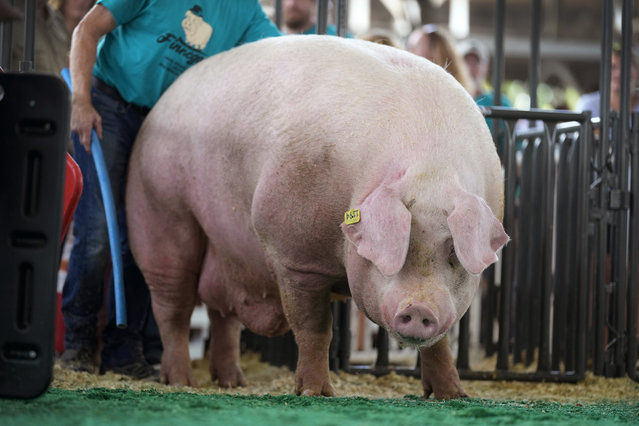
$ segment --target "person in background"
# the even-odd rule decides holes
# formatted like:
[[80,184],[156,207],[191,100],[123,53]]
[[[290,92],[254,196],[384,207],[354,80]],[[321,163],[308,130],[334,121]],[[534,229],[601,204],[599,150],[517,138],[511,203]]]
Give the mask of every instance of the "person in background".
[[[614,41],[612,50],[611,63],[610,86],[610,109],[620,113],[621,105],[621,44]],[[631,57],[630,78],[630,112],[639,112],[639,94],[637,90],[637,86],[639,73],[639,62],[636,51],[633,48]],[[592,111],[592,117],[600,117],[601,113],[601,96],[599,91],[595,91],[581,96],[575,108],[578,111]],[[636,320],[637,333],[637,338],[639,342],[639,314]],[[639,293],[636,302],[639,306]],[[594,134],[598,135],[598,131]]]
[[[68,66],[68,57],[71,41],[71,36],[75,26],[94,4],[95,0],[62,0],[55,2],[44,0],[38,0],[36,4],[36,19],[34,53],[34,71],[60,76],[60,71]],[[11,70],[18,71],[21,62],[24,58],[24,23],[14,22],[12,28],[12,49]],[[19,10],[24,10],[25,0],[16,0],[15,7]],[[24,22],[22,13],[20,19]]]
[[24,19],[24,15],[21,9],[17,7],[10,4],[8,0],[0,0],[0,22],[7,22]]
[[372,33],[365,34],[358,37],[360,39],[369,41],[375,43],[389,46],[399,48],[399,44],[395,38],[388,34],[380,32],[370,32]]
[[414,30],[409,36],[407,41],[406,48],[409,52],[425,58],[442,67],[447,71],[471,94],[475,91],[465,64],[460,57],[456,49],[456,45],[454,39],[450,36],[446,30],[433,24],[426,24]]
[[95,0],[60,0],[58,7],[64,18],[65,25],[70,35],[72,34],[74,29],[87,12],[91,9],[95,2]]
[[[616,42],[613,45],[611,60],[610,91],[610,108],[615,111],[620,112],[621,94],[621,45]],[[600,117],[600,103],[601,99],[599,90],[595,92],[588,93],[581,96],[575,108],[578,112],[587,110],[591,111],[593,117]],[[639,66],[638,64],[637,55],[633,52],[631,59],[630,88],[631,92],[630,97],[630,108],[633,113],[639,111],[639,94],[637,91],[637,82]]]
[[[60,11],[56,9],[46,0],[38,0],[36,4],[36,16],[34,50],[34,71],[60,76],[60,71],[67,66],[67,62],[71,39],[71,34],[67,29],[64,22],[64,17]],[[12,28],[11,70],[15,72],[19,71],[20,63],[24,58],[25,34],[24,25],[14,21]],[[24,11],[25,0],[15,0],[15,7]]]
[[[468,39],[461,41],[458,45],[458,50],[465,63],[474,87],[472,94],[478,105],[483,106],[494,106],[494,92],[488,81],[488,77],[490,69],[490,51],[480,40]],[[510,107],[511,103],[506,96],[502,94],[500,100],[500,105]]]
[[[468,39],[459,43],[458,49],[467,67],[473,86],[473,91],[471,94],[476,102],[480,106],[494,106],[494,92],[488,82],[488,77],[490,69],[490,51],[480,40]],[[505,126],[502,120],[499,130],[500,134],[497,139],[497,148],[500,156],[503,154],[505,137],[501,134],[505,131]],[[506,96],[502,94],[500,98],[500,106],[509,107],[513,106]],[[493,120],[489,118],[486,121],[489,128],[493,131]]]
[[[143,356],[142,332],[150,305],[149,291],[135,264],[128,245],[125,221],[124,196],[125,173],[135,137],[146,115],[166,89],[187,69],[208,57],[242,44],[281,34],[264,12],[258,0],[208,0],[197,3],[183,0],[100,0],[80,22],[73,33],[70,60],[70,70],[73,88],[72,95],[71,128],[73,134],[74,156],[83,174],[84,186],[74,217],[73,240],[68,272],[63,288],[62,309],[65,325],[65,350],[61,358],[62,367],[77,371],[96,372],[98,364],[102,372],[111,371],[140,379],[157,377],[158,373]],[[107,324],[102,334],[101,366],[97,359],[97,314],[103,303],[104,287],[110,256],[106,219],[96,171],[91,155],[91,134],[94,129],[100,139],[120,224],[128,325],[126,329],[117,328],[114,319],[113,288],[109,293]]]
[[[303,34],[308,35],[317,33],[316,22],[317,8],[317,4],[316,0],[282,0],[282,32],[286,34]],[[336,25],[328,24],[326,30],[326,35],[337,35],[337,30]],[[348,33],[346,37],[352,37]]]

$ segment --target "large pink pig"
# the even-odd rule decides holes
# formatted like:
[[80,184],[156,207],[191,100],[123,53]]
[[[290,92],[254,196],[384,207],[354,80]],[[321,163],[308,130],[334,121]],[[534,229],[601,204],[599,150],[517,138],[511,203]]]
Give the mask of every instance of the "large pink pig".
[[333,395],[328,366],[328,351],[331,338],[330,293],[351,294],[359,309],[404,344],[420,347],[424,393],[442,398],[465,396],[445,338],[447,330],[465,313],[476,291],[481,272],[497,259],[496,252],[509,240],[499,220],[503,209],[503,184],[500,163],[485,121],[472,99],[446,71],[424,59],[397,49],[362,41],[319,36],[290,36],[262,40],[210,58],[188,70],[171,86],[150,113],[141,130],[131,158],[127,191],[128,224],[132,249],[152,293],[153,308],[164,345],[160,380],[170,384],[195,385],[188,360],[189,318],[199,299],[207,305],[211,322],[210,373],[223,387],[246,384],[239,363],[239,335],[243,324],[256,333],[271,336],[293,329],[299,351],[296,379],[296,394]]

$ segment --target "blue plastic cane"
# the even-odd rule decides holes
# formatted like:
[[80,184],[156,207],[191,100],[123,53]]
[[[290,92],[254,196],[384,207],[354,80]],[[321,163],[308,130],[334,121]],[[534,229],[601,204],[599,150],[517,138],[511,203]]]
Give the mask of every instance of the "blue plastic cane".
[[[105,210],[113,268],[116,318],[116,323],[119,328],[127,328],[126,302],[123,281],[123,275],[122,258],[120,248],[120,241],[117,220],[111,187],[101,145],[95,129],[93,128],[92,133],[91,149],[97,173]],[[68,68],[64,68],[61,72],[63,78],[72,91],[71,78],[70,73]]]

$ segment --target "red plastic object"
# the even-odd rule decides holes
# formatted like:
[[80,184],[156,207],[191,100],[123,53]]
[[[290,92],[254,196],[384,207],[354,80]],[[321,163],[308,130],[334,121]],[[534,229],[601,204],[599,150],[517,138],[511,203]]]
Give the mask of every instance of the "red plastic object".
[[67,152],[66,161],[66,167],[63,208],[62,217],[62,231],[61,240],[63,240],[73,217],[74,212],[79,200],[83,186],[83,178],[79,166]]
[[[83,186],[83,180],[81,172],[77,164],[67,152],[66,161],[66,165],[64,195],[62,217],[62,231],[61,240],[63,241],[73,217],[74,212],[79,200]],[[56,317],[55,332],[54,351],[59,354],[64,353],[64,336],[65,328],[61,308],[62,295],[58,292],[56,302]],[[61,268],[66,269],[66,261],[62,261]]]

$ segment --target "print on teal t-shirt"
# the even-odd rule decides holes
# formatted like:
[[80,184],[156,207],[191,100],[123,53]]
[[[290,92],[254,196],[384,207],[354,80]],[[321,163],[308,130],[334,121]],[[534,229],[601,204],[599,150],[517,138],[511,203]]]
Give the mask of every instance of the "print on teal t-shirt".
[[258,0],[208,1],[188,0],[98,0],[98,4],[107,8],[114,17],[117,27],[100,42],[94,74],[108,84],[116,88],[125,100],[136,105],[151,107],[171,83],[188,68],[205,58],[245,43],[281,34],[264,12]]

